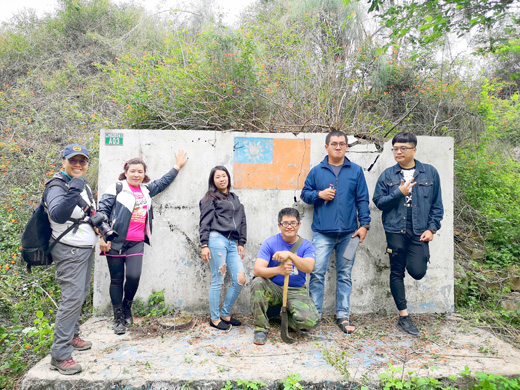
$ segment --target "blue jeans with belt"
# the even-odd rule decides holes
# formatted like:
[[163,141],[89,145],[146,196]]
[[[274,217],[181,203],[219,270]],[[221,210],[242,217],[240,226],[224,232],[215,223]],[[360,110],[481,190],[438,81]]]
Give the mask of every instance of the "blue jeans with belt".
[[351,275],[355,257],[350,262],[344,259],[343,254],[354,232],[344,233],[325,234],[314,231],[312,242],[315,248],[316,260],[315,266],[310,276],[309,289],[310,296],[313,300],[321,318],[324,295],[324,284],[325,276],[329,263],[329,259],[334,249],[336,253],[336,272],[337,276],[336,297],[336,314],[337,318],[348,318],[350,307],[350,297],[352,289]]
[[[208,246],[211,252],[211,256],[209,263],[212,275],[211,283],[209,291],[209,297],[211,320],[216,321],[223,317],[230,316],[232,308],[243,286],[238,281],[238,274],[244,271],[242,260],[238,252],[236,241],[229,239],[220,233],[215,231],[210,231]],[[229,271],[232,283],[227,293],[221,310],[219,310],[221,290],[225,275],[227,269]]]

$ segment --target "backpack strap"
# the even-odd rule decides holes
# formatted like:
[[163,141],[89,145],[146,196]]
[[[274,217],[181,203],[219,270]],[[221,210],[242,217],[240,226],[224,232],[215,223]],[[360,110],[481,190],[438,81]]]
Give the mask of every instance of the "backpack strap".
[[51,252],[55,245],[68,233],[73,229],[78,226],[79,226],[79,222],[75,223],[70,226],[61,234],[50,244],[48,248],[45,252],[46,255]]
[[121,181],[117,181],[119,182],[116,182],[116,197],[117,199],[117,195],[121,192],[123,187],[123,183]]
[[58,186],[62,188],[63,190],[68,191],[68,185],[64,180],[59,177],[54,177],[45,183],[45,187],[44,194],[42,194],[42,203],[43,205],[43,200],[44,196],[43,196],[48,189],[54,186]]
[[85,189],[87,193],[87,195],[91,204],[95,205],[95,202],[92,191],[89,185],[86,183],[85,185]]
[[[45,252],[46,255],[51,252],[55,245],[68,233],[72,230],[78,228],[80,224],[89,222],[77,219],[70,218],[67,220],[74,223],[70,226],[51,243],[48,248]],[[49,188],[54,186],[58,186],[67,191],[69,187],[65,181],[59,177],[54,177],[45,184],[45,189],[44,193]],[[87,183],[85,186],[90,202],[94,203],[92,192]],[[47,209],[44,201],[44,196],[42,195],[41,203],[47,213]]]

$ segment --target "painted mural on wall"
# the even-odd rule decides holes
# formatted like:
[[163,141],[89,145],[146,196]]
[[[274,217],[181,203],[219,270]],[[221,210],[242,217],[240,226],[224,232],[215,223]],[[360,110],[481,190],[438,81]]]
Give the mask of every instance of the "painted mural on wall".
[[282,189],[286,190],[301,189],[310,169],[310,140],[287,139],[248,137],[234,137],[234,188],[261,189]]

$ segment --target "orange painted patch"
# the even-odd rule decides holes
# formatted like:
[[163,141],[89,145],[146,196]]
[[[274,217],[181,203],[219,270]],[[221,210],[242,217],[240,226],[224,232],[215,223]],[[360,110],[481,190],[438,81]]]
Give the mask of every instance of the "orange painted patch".
[[250,162],[235,162],[234,167],[234,188],[261,189],[282,189],[289,190],[302,188],[310,169],[310,140],[306,140],[272,139],[272,160],[269,162],[257,162],[253,157]]

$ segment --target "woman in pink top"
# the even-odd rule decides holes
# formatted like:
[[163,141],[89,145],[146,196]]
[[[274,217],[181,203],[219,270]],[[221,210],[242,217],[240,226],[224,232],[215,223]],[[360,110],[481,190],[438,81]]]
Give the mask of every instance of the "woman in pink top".
[[106,215],[113,230],[119,235],[106,243],[102,238],[100,244],[102,254],[106,255],[111,278],[110,289],[109,288],[114,314],[114,334],[124,334],[127,326],[133,322],[131,310],[132,303],[138,287],[141,274],[144,248],[144,243],[149,244],[152,228],[153,213],[151,198],[163,191],[171,184],[187,160],[186,153],[181,150],[176,155],[176,164],[171,170],[158,180],[150,182],[150,178],[146,174],[146,164],[141,158],[134,158],[126,162],[124,166],[124,171],[119,177],[119,182],[112,184],[102,196],[98,211]]

